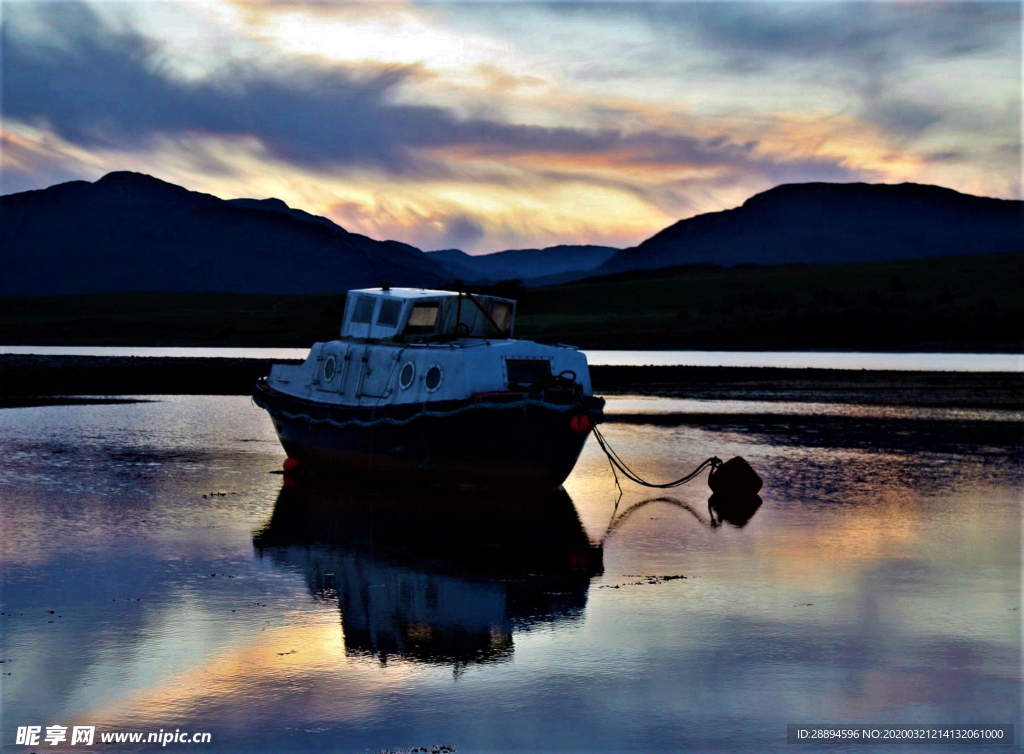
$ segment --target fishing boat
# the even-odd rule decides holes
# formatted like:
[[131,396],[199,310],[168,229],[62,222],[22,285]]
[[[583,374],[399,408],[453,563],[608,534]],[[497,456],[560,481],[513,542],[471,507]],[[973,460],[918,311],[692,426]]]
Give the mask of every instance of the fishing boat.
[[462,292],[384,287],[349,291],[339,339],[315,344],[301,365],[273,365],[269,375],[257,380],[253,401],[269,413],[288,458],[285,470],[381,477],[394,481],[421,481],[478,486],[521,485],[553,488],[559,486],[572,470],[594,425],[603,420],[604,399],[594,396],[585,355],[571,346],[540,344],[513,338],[516,303],[510,299]]

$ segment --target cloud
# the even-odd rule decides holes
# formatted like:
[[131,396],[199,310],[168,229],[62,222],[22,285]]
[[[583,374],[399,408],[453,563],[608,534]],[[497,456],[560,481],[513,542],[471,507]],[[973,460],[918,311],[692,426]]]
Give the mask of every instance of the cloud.
[[12,193],[39,188],[41,183],[47,185],[81,179],[85,176],[95,178],[87,162],[76,155],[70,155],[51,148],[45,142],[39,143],[23,138],[18,134],[0,129],[0,194]]
[[[652,131],[625,133],[612,129],[595,130],[515,124],[481,118],[464,119],[441,107],[395,103],[394,91],[423,74],[415,65],[380,68],[324,66],[291,59],[273,66],[239,65],[214,77],[195,80],[178,79],[161,64],[159,46],[130,29],[110,29],[85,5],[52,3],[34,7],[13,7],[3,28],[4,117],[50,127],[63,139],[86,147],[144,148],[159,136],[194,133],[224,137],[255,136],[272,157],[305,167],[370,166],[396,174],[442,176],[447,168],[423,155],[431,150],[459,147],[472,157],[497,158],[529,154],[582,156],[605,155],[610,161],[640,165],[666,164],[702,167],[733,166],[773,172],[785,169],[785,158],[758,156],[752,144],[736,144],[723,134],[707,138]],[[836,160],[799,160],[790,172],[824,171],[817,177],[857,177]],[[35,14],[34,21],[47,27],[50,43],[43,46],[21,31],[24,14]]]
[[454,248],[473,247],[484,237],[485,233],[482,224],[469,216],[458,216],[456,217],[446,218],[442,226],[443,230],[437,241],[432,244],[439,247]]
[[[955,58],[1002,47],[1009,36],[1019,36],[1020,7],[1014,3],[981,1],[929,3],[793,2],[749,2],[654,4],[643,11],[652,27],[675,38],[697,39],[706,50],[733,67],[746,70],[763,69],[787,61],[841,62],[859,69],[903,66],[921,58]],[[613,5],[608,7],[611,13],[632,13],[631,9]]]
[[914,135],[922,133],[943,120],[944,114],[941,109],[924,104],[907,100],[892,100],[884,99],[870,101],[866,108],[869,119],[886,130],[906,135]]
[[[40,8],[10,10],[3,30],[4,117],[45,123],[61,137],[76,144],[99,147],[144,147],[158,135],[195,132],[228,136],[255,134],[273,155],[301,165],[329,162],[384,165],[396,171],[410,165],[395,148],[412,129],[435,131],[447,121],[442,110],[410,107],[390,108],[383,103],[383,94],[410,72],[398,69],[380,72],[364,80],[331,71],[307,68],[290,71],[291,77],[275,76],[255,70],[237,71],[229,79],[192,82],[176,80],[159,66],[159,51],[152,42],[131,31],[115,31],[104,27],[89,9],[79,4],[48,4]],[[18,33],[18,16],[23,12],[44,14],[60,47],[40,47]]]
[[632,34],[644,42],[615,48],[614,53],[591,63],[584,75],[595,78],[641,77],[640,71],[654,71],[661,80],[673,79],[698,88],[714,83],[729,93],[731,108],[763,112],[792,102],[804,110],[813,97],[819,108],[854,114],[901,137],[915,137],[946,121],[960,122],[965,110],[982,112],[988,108],[981,94],[1014,101],[1020,110],[1021,11],[1019,3],[982,2],[702,2],[631,5],[610,3],[597,6],[557,5],[548,8],[564,25],[595,21],[597,15],[605,26],[646,24],[647,35]]
[[[971,63],[988,58],[1006,61],[996,67],[1002,79],[1010,75],[1017,80],[1016,95],[1019,104],[1021,31],[1021,9],[1018,3],[990,2],[894,3],[867,2],[823,3],[780,3],[696,3],[683,8],[685,27],[702,41],[724,68],[743,74],[788,75],[804,82],[830,83],[834,88],[847,88],[860,96],[859,113],[862,118],[899,137],[915,137],[946,120],[960,118],[955,102],[945,100],[942,77],[934,75],[925,87],[919,79],[922,67],[950,62]],[[974,82],[981,90],[1000,86],[996,81],[984,80]],[[1017,60],[1005,57],[1012,50]],[[992,68],[982,76],[993,76]]]
[[459,248],[465,250],[476,249],[487,235],[488,229],[482,221],[454,207],[416,208],[405,206],[401,208],[391,207],[386,203],[365,204],[354,201],[341,201],[330,206],[328,213],[335,221],[344,226],[365,229],[374,237],[389,238],[400,236],[402,240],[423,249]]

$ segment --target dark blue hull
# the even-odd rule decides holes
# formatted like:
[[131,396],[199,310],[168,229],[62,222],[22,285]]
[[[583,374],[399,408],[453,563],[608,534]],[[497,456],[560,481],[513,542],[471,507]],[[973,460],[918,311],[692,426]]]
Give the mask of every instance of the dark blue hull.
[[601,421],[604,399],[580,396],[570,391],[552,391],[534,396],[518,393],[493,394],[464,400],[376,407],[356,407],[303,400],[271,389],[261,379],[254,392],[254,401],[271,414],[279,437],[288,456],[299,461],[301,468],[320,472],[382,477],[391,481],[493,486],[509,484],[555,488],[569,476],[584,446],[592,423]]

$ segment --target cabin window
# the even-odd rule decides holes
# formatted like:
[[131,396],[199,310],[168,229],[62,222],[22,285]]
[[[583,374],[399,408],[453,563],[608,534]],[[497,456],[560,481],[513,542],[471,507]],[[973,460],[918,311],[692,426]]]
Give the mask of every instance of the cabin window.
[[408,334],[431,334],[434,332],[439,310],[439,305],[436,301],[415,304],[410,315],[408,323],[404,331]]
[[415,365],[411,362],[406,362],[399,375],[399,384],[402,389],[408,389],[413,383],[415,376]]
[[551,378],[551,368],[549,360],[527,359],[507,359],[506,364],[508,385],[533,385]]
[[491,307],[490,315],[499,329],[499,334],[504,334],[508,332],[510,328],[512,312],[512,306],[510,303],[501,301],[493,301]]
[[435,392],[440,386],[443,379],[443,373],[441,368],[439,365],[435,364],[428,369],[425,376],[424,381],[427,392]]
[[372,321],[372,317],[376,302],[373,297],[365,296],[361,296],[356,299],[351,322],[361,324],[368,324]]
[[402,302],[398,299],[383,299],[377,318],[377,324],[390,327],[397,327],[402,307]]
[[331,382],[336,373],[336,360],[334,356],[330,356],[326,361],[324,365],[323,372],[325,382]]

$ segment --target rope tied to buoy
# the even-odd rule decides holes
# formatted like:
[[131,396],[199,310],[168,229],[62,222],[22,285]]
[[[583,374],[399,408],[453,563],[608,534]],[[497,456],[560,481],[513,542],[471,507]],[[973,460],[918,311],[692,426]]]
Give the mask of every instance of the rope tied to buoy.
[[[713,529],[726,520],[738,527],[743,527],[761,505],[761,499],[757,494],[764,484],[759,476],[742,457],[737,456],[724,463],[717,455],[704,460],[690,473],[678,479],[663,483],[655,483],[644,479],[630,468],[612,447],[595,424],[592,428],[593,435],[608,459],[619,493],[606,530],[600,541],[602,545],[607,538],[631,513],[647,504],[659,502],[672,504],[691,513],[697,520]],[[708,479],[712,494],[708,502],[709,521],[705,521],[690,505],[685,502],[665,497],[653,498],[632,506],[618,516],[618,509],[624,493],[619,480],[619,471],[630,481],[641,486],[656,489],[668,489],[681,486],[697,478],[707,468],[711,469]]]
[[611,446],[595,424],[591,430],[601,449],[607,457],[612,470],[616,485],[621,495],[622,489],[619,479],[619,471],[632,482],[645,487],[659,489],[668,489],[678,487],[687,483],[698,477],[707,468],[712,468],[712,473],[723,465],[723,461],[716,456],[712,456],[701,463],[690,473],[678,479],[664,483],[656,483],[645,480],[628,466]]

